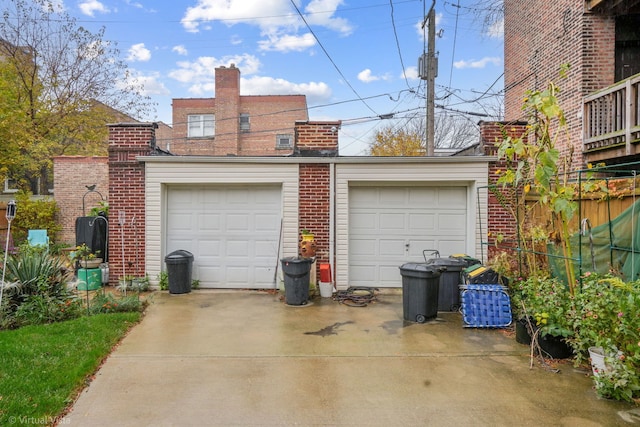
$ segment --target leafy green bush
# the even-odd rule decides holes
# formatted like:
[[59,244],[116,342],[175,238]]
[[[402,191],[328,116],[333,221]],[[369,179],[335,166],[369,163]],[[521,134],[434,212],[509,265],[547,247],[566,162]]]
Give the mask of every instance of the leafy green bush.
[[15,328],[31,324],[49,323],[78,317],[81,305],[67,288],[65,276],[61,261],[56,257],[51,256],[43,250],[22,245],[16,254],[8,257],[5,274],[5,286],[1,308],[2,316],[0,328],[5,329]]
[[58,234],[62,228],[56,221],[56,215],[59,210],[56,203],[53,199],[32,199],[32,194],[25,192],[18,192],[16,196],[16,216],[12,223],[12,234],[15,242],[19,244],[27,240],[28,230],[33,229],[46,229],[51,242],[55,242]]
[[133,295],[117,297],[110,293],[103,290],[97,293],[91,301],[90,306],[90,314],[125,312],[140,312],[144,310],[148,304],[147,302],[139,299],[137,295]]
[[80,317],[85,313],[83,302],[79,299],[71,297],[57,298],[53,296],[42,294],[28,296],[17,309],[13,316],[12,328],[30,325],[45,324],[68,320]]
[[589,347],[601,347],[606,355],[605,360],[609,368],[594,377],[597,393],[603,397],[630,401],[640,396],[640,281],[628,283],[613,275],[601,275],[587,272],[582,279],[582,287],[573,300],[573,309],[568,313],[574,334],[568,341],[574,350],[576,365],[586,361]]

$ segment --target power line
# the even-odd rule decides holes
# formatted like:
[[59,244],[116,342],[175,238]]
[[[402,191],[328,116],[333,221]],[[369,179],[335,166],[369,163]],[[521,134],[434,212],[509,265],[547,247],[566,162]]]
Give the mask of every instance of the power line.
[[453,43],[452,53],[451,64],[449,80],[449,86],[451,86],[452,81],[452,77],[454,66],[455,57],[456,49],[456,45],[458,29],[459,11],[460,9],[459,0],[458,1],[456,15]]
[[309,31],[312,35],[338,73],[340,75],[347,85],[366,107],[375,114],[377,114],[373,108],[369,106],[363,98],[359,94],[344,75],[332,58],[312,29],[305,18],[296,4],[294,0],[290,0],[293,6],[307,27]]
[[397,49],[399,57],[403,72],[403,76],[406,83],[407,87],[411,88],[410,87],[406,74],[406,70],[403,59],[399,42],[396,26],[394,14],[394,7],[393,0],[389,0],[391,11],[391,21]]

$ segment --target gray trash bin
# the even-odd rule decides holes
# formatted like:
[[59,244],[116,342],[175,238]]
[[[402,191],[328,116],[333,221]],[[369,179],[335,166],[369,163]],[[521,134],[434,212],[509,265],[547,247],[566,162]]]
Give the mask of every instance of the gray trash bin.
[[460,291],[459,286],[462,282],[461,276],[463,269],[467,267],[467,263],[464,259],[449,257],[447,258],[432,258],[427,260],[427,264],[441,271],[439,282],[438,311],[457,311],[460,307]]
[[177,250],[165,256],[165,263],[167,266],[168,277],[169,293],[174,294],[182,294],[191,292],[192,272],[192,266],[194,258],[193,254],[191,252],[184,250]]
[[282,270],[284,274],[285,302],[289,305],[303,305],[307,304],[309,297],[310,273],[311,264],[313,263],[313,258],[293,257],[281,258]]
[[421,323],[437,316],[438,306],[439,279],[441,274],[437,267],[423,263],[406,263],[399,268],[402,276],[403,310],[404,320]]

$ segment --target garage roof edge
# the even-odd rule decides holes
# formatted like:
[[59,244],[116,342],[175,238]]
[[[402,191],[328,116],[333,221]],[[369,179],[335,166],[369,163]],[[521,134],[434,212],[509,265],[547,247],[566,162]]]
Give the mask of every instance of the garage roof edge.
[[419,163],[430,164],[453,163],[487,163],[496,161],[498,157],[492,156],[457,156],[435,157],[377,157],[373,156],[331,157],[250,157],[243,156],[231,157],[194,156],[139,156],[136,160],[146,163],[221,163],[252,164],[329,164],[333,163],[338,164],[402,164]]

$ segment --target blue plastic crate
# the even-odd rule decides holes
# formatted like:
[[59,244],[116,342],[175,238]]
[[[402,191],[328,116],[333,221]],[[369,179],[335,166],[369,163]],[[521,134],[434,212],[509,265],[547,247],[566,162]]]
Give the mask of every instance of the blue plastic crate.
[[509,326],[512,321],[511,305],[509,296],[502,285],[473,284],[460,286],[461,292],[461,302],[464,327],[487,328],[500,328]]

